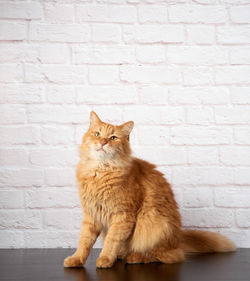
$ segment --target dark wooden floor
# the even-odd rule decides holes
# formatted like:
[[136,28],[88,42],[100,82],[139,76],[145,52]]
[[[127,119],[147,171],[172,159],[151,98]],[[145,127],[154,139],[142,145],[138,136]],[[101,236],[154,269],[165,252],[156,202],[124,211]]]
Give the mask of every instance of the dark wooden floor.
[[63,268],[63,261],[65,257],[72,254],[74,250],[70,249],[28,249],[8,250],[2,249],[0,252],[0,281],[12,281],[16,280],[21,281],[62,281],[66,280],[87,281],[97,280],[104,281],[182,281],[223,281],[250,281],[250,249],[238,249],[236,253],[212,254],[205,254],[189,257],[188,260],[180,264],[168,265],[159,263],[128,265],[119,261],[110,269],[96,269],[95,261],[101,249],[93,249],[84,268]]

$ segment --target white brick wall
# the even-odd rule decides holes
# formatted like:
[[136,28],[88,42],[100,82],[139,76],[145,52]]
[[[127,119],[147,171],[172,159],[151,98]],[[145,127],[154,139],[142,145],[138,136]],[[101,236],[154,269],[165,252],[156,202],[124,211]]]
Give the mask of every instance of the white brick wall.
[[106,121],[116,123],[134,120],[136,125],[131,138],[134,154],[157,164],[172,184],[183,216],[184,227],[208,229],[226,234],[240,247],[250,247],[250,59],[250,0],[91,0],[87,1],[71,0],[50,0],[24,1],[4,0],[0,3],[0,211],[0,248],[41,247],[76,247],[82,214],[78,197],[75,176],[75,167],[78,160],[77,147],[87,126],[90,110],[94,110]]

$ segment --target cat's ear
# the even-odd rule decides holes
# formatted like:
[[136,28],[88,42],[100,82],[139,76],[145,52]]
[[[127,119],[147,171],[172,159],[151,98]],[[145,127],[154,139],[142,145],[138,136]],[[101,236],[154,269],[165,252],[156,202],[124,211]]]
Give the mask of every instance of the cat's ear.
[[92,126],[100,124],[102,122],[98,116],[94,111],[91,111],[90,116],[90,126]]
[[130,121],[125,123],[121,125],[120,124],[120,128],[125,135],[129,137],[130,134],[134,126],[134,122],[132,121]]

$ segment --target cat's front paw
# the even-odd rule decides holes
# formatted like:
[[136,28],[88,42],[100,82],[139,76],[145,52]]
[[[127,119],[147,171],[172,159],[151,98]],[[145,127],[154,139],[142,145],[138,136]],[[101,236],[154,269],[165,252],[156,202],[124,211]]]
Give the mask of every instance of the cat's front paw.
[[64,259],[64,267],[79,267],[83,266],[84,262],[82,258],[81,260],[81,257],[77,256],[70,256]]
[[110,260],[107,256],[99,256],[96,262],[96,266],[99,268],[108,268],[112,267],[112,266],[114,262],[114,260]]

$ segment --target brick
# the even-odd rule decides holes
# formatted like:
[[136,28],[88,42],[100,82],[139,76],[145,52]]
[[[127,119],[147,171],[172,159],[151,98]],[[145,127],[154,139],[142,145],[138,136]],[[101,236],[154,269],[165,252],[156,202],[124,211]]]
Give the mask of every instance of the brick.
[[0,228],[3,229],[5,228],[10,229],[37,229],[41,228],[41,216],[39,211],[31,210],[1,210],[0,213],[1,220],[0,224]]
[[249,198],[250,194],[250,190],[246,188],[234,187],[221,187],[215,189],[215,206],[224,207],[250,207],[250,203]]
[[0,193],[0,203],[1,209],[8,209],[23,208],[24,204],[24,200],[23,191],[21,190],[13,189],[9,190],[1,188]]
[[3,40],[0,45],[0,62],[7,63],[28,62],[37,62],[39,56],[38,47],[38,46],[22,42],[18,42],[6,43]]
[[[163,2],[161,3],[166,3],[166,0],[144,0],[144,2],[151,4],[157,3],[156,4]],[[184,3],[187,1],[185,0],[169,0],[168,2],[169,4]]]
[[77,162],[77,158],[78,160],[76,149],[75,149],[68,147],[66,151],[65,148],[55,148],[35,149],[30,151],[30,162],[32,165],[41,166],[48,166],[48,165],[52,167],[59,166],[75,166]]
[[102,85],[113,84],[119,81],[119,68],[116,66],[90,66],[89,69],[89,82],[92,84],[100,84]]
[[25,207],[30,209],[37,208],[71,208],[80,207],[80,201],[79,201],[77,189],[71,190],[67,189],[63,187],[57,188],[53,188],[49,187],[51,188],[28,189],[25,190]]
[[127,44],[135,43],[136,41],[136,30],[134,26],[135,25],[129,25],[123,24],[122,29],[123,41]]
[[90,48],[90,47],[83,45],[74,45],[72,51],[72,59],[74,64],[87,64],[117,64],[130,63],[135,61],[134,50],[134,48],[129,46],[94,46]]
[[242,105],[246,104],[250,104],[250,87],[245,87],[239,86],[241,87],[232,87],[231,89],[232,99],[232,103],[235,104],[242,104]]
[[23,149],[19,149],[11,148],[12,149],[7,148],[4,148],[0,149],[0,165],[5,166],[23,166],[27,165],[28,161],[28,155],[27,151]]
[[[199,4],[205,4],[203,5],[207,4],[211,4],[209,5],[214,4],[218,3],[217,2],[217,0],[196,0],[192,1],[195,2]],[[177,1],[180,2],[186,2],[184,1]]]
[[214,83],[214,71],[212,68],[204,66],[187,67],[187,65],[183,70],[183,77],[184,85],[187,86],[202,86],[213,85]]
[[167,53],[167,61],[170,63],[184,65],[216,65],[224,64],[228,63],[228,57],[227,50],[223,48],[219,47],[196,46],[168,46]]
[[41,129],[41,139],[43,143],[51,145],[69,144],[73,144],[74,134],[73,128],[65,126],[60,126],[56,125],[58,126],[43,126]]
[[199,208],[190,209],[192,208],[188,208],[186,209],[182,209],[181,214],[182,212],[182,219],[184,226],[189,227],[200,227],[204,228],[213,227],[232,227],[234,222],[234,215],[233,210],[222,209],[216,208],[209,208],[203,209]]
[[44,69],[44,74],[47,79],[52,82],[59,83],[63,83],[72,84],[76,83],[77,84],[85,84],[87,79],[87,68],[83,66],[74,66],[70,65],[66,66],[61,66],[57,65],[59,66],[53,66],[49,67],[49,66]]
[[223,144],[228,144],[232,143],[233,135],[233,133],[232,128],[215,126],[217,127],[204,127],[194,126],[190,126],[188,127],[172,127],[171,129],[170,140],[172,144],[177,144],[202,145]]
[[226,3],[231,4],[246,4],[250,3],[250,0],[222,0]]
[[139,93],[141,102],[147,104],[157,104],[161,105],[164,104],[168,104],[168,87],[164,86],[143,86],[139,88]]
[[132,106],[124,108],[124,117],[125,115],[127,120],[132,120],[137,124],[160,124],[164,125],[169,124],[179,124],[183,122],[184,120],[184,113],[183,108],[177,107],[168,107],[164,106],[160,107],[144,106]]
[[[140,3],[141,0],[127,0],[127,3],[136,4],[136,3]],[[114,1],[117,3],[117,1],[115,0]],[[110,0],[112,1],[114,0]]]
[[214,108],[215,118],[215,122],[218,124],[249,124],[250,122],[250,112],[248,106],[239,106],[241,105],[233,107],[225,106],[223,106]]
[[64,230],[67,225],[67,229],[72,229],[73,227],[73,218],[72,211],[70,210],[47,210],[49,211],[45,211],[42,213],[43,219],[44,228],[48,230],[53,229],[60,229]]
[[211,188],[207,187],[196,187],[194,188],[185,188],[183,191],[183,207],[186,208],[192,208],[211,207],[213,204],[213,191]]
[[44,10],[44,14],[45,20],[46,22],[55,23],[70,23],[74,22],[75,17],[74,14],[75,14],[74,9],[74,5],[66,4],[45,3]]
[[248,146],[227,146],[225,147],[220,147],[220,158],[221,162],[225,165],[232,166],[250,166],[250,147]]
[[42,85],[30,84],[2,84],[0,88],[0,103],[7,104],[5,103],[12,104],[18,104],[41,103],[44,99],[44,89]]
[[90,29],[88,25],[70,24],[64,24],[63,26],[60,24],[52,24],[31,22],[30,27],[30,40],[37,41],[61,42],[88,42],[88,41],[90,37]]
[[123,65],[120,69],[120,74],[121,80],[127,82],[131,83],[135,82],[144,83],[148,83],[153,82],[167,84],[176,84],[180,83],[181,79],[181,74],[179,70],[175,68],[171,67],[159,66],[158,67],[152,66],[142,66],[138,65],[138,66]]
[[64,86],[58,85],[50,85],[52,84],[48,85],[46,92],[47,92],[47,98],[49,103],[56,104],[71,104],[75,102],[75,88],[71,85],[62,85]]
[[44,175],[42,170],[27,168],[20,168],[16,169],[1,169],[0,173],[1,177],[0,178],[0,186],[7,187],[5,186],[20,187],[40,186],[43,184],[44,180]]
[[87,67],[85,66],[67,65],[42,65],[26,64],[25,67],[25,81],[28,82],[41,82],[48,81],[53,83],[70,84],[85,84],[87,79]]
[[250,26],[245,26],[239,25],[237,26],[219,26],[218,25],[216,34],[217,38],[217,42],[223,44],[245,44],[250,43]]
[[240,47],[238,46],[235,48],[230,49],[229,53],[230,55],[230,63],[233,64],[246,64],[246,65],[250,64],[250,57],[249,46],[245,47]]
[[148,25],[144,24],[146,25],[140,25],[135,28],[134,37],[135,35],[135,41],[141,43],[180,43],[184,42],[184,30],[182,26],[170,25]]
[[61,247],[66,248],[76,248],[77,246],[77,242],[79,238],[79,230],[77,231],[71,231],[73,230],[68,231],[50,230],[30,231],[26,230],[24,234],[24,243],[25,247],[23,248],[57,248]]
[[28,118],[29,122],[34,123],[40,123],[44,124],[51,123],[57,123],[62,124],[66,123],[75,124],[82,124],[84,121],[89,120],[89,116],[90,108],[83,106],[79,107],[67,105],[43,105],[39,106],[37,105],[28,108]]
[[12,144],[14,145],[19,144],[35,144],[39,142],[39,128],[34,127],[25,125],[26,126],[20,126],[18,127],[14,126],[4,127],[0,127],[0,136],[1,134],[0,143],[3,144],[9,145]]
[[[116,125],[130,120],[126,117],[126,118],[127,119],[123,120],[123,108],[119,105],[115,105],[115,104],[113,105],[96,105],[92,106],[93,111],[95,112],[100,116],[102,121],[109,123],[114,124]],[[87,120],[88,122],[89,118],[89,116],[85,121]]]
[[75,170],[71,168],[59,168],[61,169],[55,168],[47,168],[49,169],[45,169],[45,184],[47,184],[49,186],[74,186],[76,185],[76,181]]
[[233,6],[235,7],[230,7],[229,14],[230,12],[230,17],[233,23],[250,23],[250,7],[248,6]]
[[249,167],[237,167],[237,169],[235,171],[235,183],[238,185],[249,185],[250,179]]
[[0,40],[10,41],[11,40],[23,40],[27,39],[27,23],[25,22],[8,22],[2,21],[0,24],[0,29],[1,31],[0,36]]
[[5,104],[7,105],[0,105],[0,124],[22,124],[26,122],[26,111],[24,107],[17,105],[9,105]]
[[217,6],[213,6],[191,5],[180,5],[176,4],[178,5],[173,5],[169,7],[169,18],[170,22],[179,23],[223,23],[227,21],[226,11],[225,7],[216,5]]
[[[121,4],[119,5],[123,4],[127,2],[129,3],[129,0],[128,1],[124,0],[117,1],[115,0],[98,0],[95,2],[103,4],[105,3],[110,4]],[[135,1],[136,2],[133,2],[133,0],[130,2],[132,3],[137,3],[136,0]],[[90,1],[88,2],[93,2],[91,1]]]
[[142,45],[136,47],[136,60],[142,63],[157,63],[166,61],[166,50],[164,46],[158,45]]
[[156,146],[150,147],[145,147],[139,146],[141,147],[138,147],[134,150],[135,154],[135,156],[154,163],[158,165],[175,165],[186,164],[187,162],[187,156],[185,148],[179,147],[181,148],[171,147],[154,147]]
[[186,27],[187,35],[187,39],[188,43],[195,44],[207,45],[214,44],[215,40],[215,28],[212,26],[200,25],[196,25],[194,26],[188,26]]
[[184,185],[194,185],[192,186],[201,185],[209,185],[214,186],[222,184],[234,184],[235,180],[233,172],[234,172],[233,168],[225,167],[174,167],[172,172],[173,172],[172,176],[173,182],[173,184]]
[[214,116],[213,109],[210,107],[203,107],[205,106],[199,107],[201,106],[191,107],[191,106],[187,108],[187,122],[188,124],[201,125],[208,125],[212,123],[214,123]]
[[203,147],[199,147],[195,146],[196,147],[189,147],[188,150],[188,164],[192,165],[201,166],[208,165],[206,166],[213,165],[218,165],[219,163],[219,157],[218,148],[216,147],[206,147],[208,146]]
[[143,145],[167,145],[169,142],[169,128],[164,126],[149,126],[145,125],[143,126],[139,126],[138,131],[138,135],[139,143]]
[[76,90],[76,99],[77,103],[92,104],[131,104],[136,103],[137,98],[136,95],[136,88],[133,86],[122,85],[124,86],[85,86],[77,87]]
[[223,84],[227,85],[236,84],[240,84],[244,83],[249,84],[250,68],[250,66],[230,66],[232,67],[224,66],[226,67],[222,66],[220,67],[216,67],[215,70],[215,81],[217,85],[223,85]]
[[248,127],[236,127],[234,130],[235,139],[235,143],[237,144],[241,144],[245,145],[250,144],[250,128]]
[[0,246],[2,249],[19,248],[24,248],[24,242],[23,235],[23,231],[14,230],[12,231],[1,230],[1,233]]
[[242,209],[240,210],[236,210],[236,221],[238,226],[241,227],[250,227],[250,210],[246,210]]
[[137,15],[136,8],[137,7],[125,5],[89,5],[83,4],[85,5],[77,5],[76,10],[76,15],[77,21],[82,22],[104,22],[125,23],[132,23],[136,22]]
[[0,67],[0,82],[5,82],[3,83],[10,82],[22,82],[23,80],[23,68],[21,64],[1,64]]
[[160,6],[156,5],[141,5],[139,6],[138,7],[138,12],[139,22],[142,23],[166,23],[167,21],[167,7],[164,5]]
[[216,105],[224,105],[230,103],[230,93],[228,88],[222,87],[185,87],[181,88],[173,87],[174,88],[169,88],[169,103],[175,105],[197,105],[201,104]]
[[243,87],[239,85],[238,87],[231,87],[232,101],[233,104],[239,105],[243,105],[250,104],[250,87]]
[[45,81],[45,75],[43,73],[42,66],[41,66],[37,64],[25,64],[24,67],[24,81],[26,82],[33,83],[37,83]]
[[42,6],[40,3],[34,3],[36,2],[30,3],[14,3],[7,2],[3,3],[0,3],[0,18],[7,19],[26,19],[24,20],[33,19],[38,19],[42,18],[43,13]]
[[80,209],[74,209],[72,212],[72,224],[74,229],[80,229],[82,222],[83,217],[84,215],[82,210]]
[[121,28],[119,25],[111,24],[92,24],[92,40],[93,42],[106,43],[117,43],[121,41]]
[[42,63],[49,64],[65,63],[70,61],[70,51],[68,47],[66,45],[62,44],[57,44],[53,43],[55,44],[41,44],[39,50],[39,58],[41,62]]

